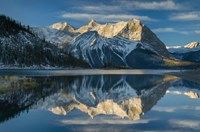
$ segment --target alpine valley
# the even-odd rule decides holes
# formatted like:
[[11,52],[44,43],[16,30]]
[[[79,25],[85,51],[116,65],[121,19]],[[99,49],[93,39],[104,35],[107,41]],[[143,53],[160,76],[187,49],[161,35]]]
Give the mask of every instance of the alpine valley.
[[182,47],[181,46],[171,47],[166,47],[164,43],[146,26],[139,20],[135,19],[131,19],[128,21],[123,21],[116,23],[99,24],[95,20],[91,20],[88,24],[77,29],[65,22],[56,23],[48,27],[35,27],[25,26],[18,22],[6,16],[2,15],[0,17],[0,68],[48,68],[46,67],[57,68],[112,68],[143,69],[189,69],[198,68],[200,65],[200,50],[198,42],[194,42]]

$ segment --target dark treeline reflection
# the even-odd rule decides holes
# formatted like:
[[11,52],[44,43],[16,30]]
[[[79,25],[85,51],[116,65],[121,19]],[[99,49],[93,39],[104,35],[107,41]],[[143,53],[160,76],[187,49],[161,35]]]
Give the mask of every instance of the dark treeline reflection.
[[[88,76],[65,76],[61,77],[47,76],[43,77],[39,76],[0,76],[0,121],[1,123],[8,120],[20,115],[21,112],[25,111],[29,111],[32,107],[39,108],[38,101],[45,102],[47,97],[50,98],[54,96],[59,93],[59,97],[61,94],[68,100],[58,101],[53,102],[56,107],[61,107],[65,110],[66,114],[75,108],[80,110],[86,113],[90,116],[93,117],[99,114],[113,114],[117,115],[121,117],[125,117],[134,120],[139,119],[142,114],[152,108],[162,96],[164,96],[168,88],[172,86],[186,86],[195,89],[200,89],[199,83],[195,83],[191,81],[182,80],[174,76],[166,75],[92,75]],[[121,110],[115,111],[110,112],[110,107],[116,107]],[[102,112],[98,109],[103,109],[104,112]]]

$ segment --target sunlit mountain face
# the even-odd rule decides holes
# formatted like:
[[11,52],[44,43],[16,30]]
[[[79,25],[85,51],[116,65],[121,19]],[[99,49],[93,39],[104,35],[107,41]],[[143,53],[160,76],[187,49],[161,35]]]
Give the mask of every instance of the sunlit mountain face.
[[[50,113],[59,118],[54,118],[60,120],[60,124],[70,125],[68,126],[78,125],[78,130],[83,124],[87,125],[102,124],[106,122],[112,122],[112,124],[123,124],[141,123],[152,111],[156,116],[155,112],[168,112],[167,114],[175,112],[174,102],[172,101],[169,107],[159,103],[165,101],[165,98],[169,100],[175,100],[179,97],[188,101],[180,107],[186,107],[187,113],[192,107],[187,106],[187,103],[195,104],[199,101],[200,87],[199,82],[194,82],[190,80],[186,80],[173,75],[152,75],[142,74],[140,75],[98,75],[66,76],[16,76],[0,76],[0,124],[5,124],[13,121],[19,118],[27,112],[28,116],[37,111]],[[29,121],[34,123],[34,120]],[[60,119],[61,116],[64,119]]]

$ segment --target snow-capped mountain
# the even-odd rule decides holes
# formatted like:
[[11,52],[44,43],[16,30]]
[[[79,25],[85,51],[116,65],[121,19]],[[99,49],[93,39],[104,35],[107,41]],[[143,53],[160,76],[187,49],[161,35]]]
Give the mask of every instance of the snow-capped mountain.
[[42,40],[33,34],[30,30],[30,29],[17,23],[17,22],[5,16],[0,16],[0,51],[1,49],[0,56],[0,60],[1,66],[18,66],[22,67],[27,66],[34,66],[34,65],[38,66],[47,65],[51,65],[53,66],[62,64],[62,62],[59,62],[58,58],[62,58],[63,55],[58,48],[50,43],[47,42]]
[[187,48],[195,48],[199,47],[199,42],[192,42],[190,43],[189,43],[183,47]]
[[169,56],[169,54],[165,46],[150,29],[140,22],[140,21],[136,19],[132,19],[126,22],[124,22],[124,21],[116,23],[102,24],[97,23],[95,20],[91,20],[88,24],[77,29],[74,29],[73,27],[66,23],[56,23],[51,26],[47,28],[37,28],[33,29],[34,32],[38,34],[38,36],[45,37],[48,41],[61,44],[67,42],[69,42],[74,37],[78,35],[78,34],[82,34],[89,31],[97,31],[97,33],[101,36],[108,38],[112,38],[116,36],[121,36],[130,40],[140,41],[141,42],[147,46],[144,47],[148,47],[158,54],[162,56]]
[[167,46],[167,49],[170,51],[168,52],[175,53],[185,53],[192,52],[200,50],[199,42],[193,42],[189,43],[184,46]]
[[188,61],[199,63],[200,61],[200,49],[199,42],[192,42],[188,44],[187,44],[184,46],[177,46],[167,47],[170,52],[171,52],[173,57],[179,59],[179,60]]
[[72,26],[65,22],[59,22],[61,23],[56,23],[48,27],[36,27],[32,28],[32,30],[39,38],[44,39],[47,41],[48,41],[56,45],[57,45],[61,46],[61,44],[65,43],[71,40],[80,33],[74,33],[74,28]]
[[184,63],[164,57],[158,53],[148,45],[147,44],[140,41],[131,40],[123,37],[119,35],[112,38],[107,38],[100,35],[95,31],[89,31],[79,35],[70,42],[68,44],[65,48],[68,53],[69,54],[78,59],[88,63],[92,68],[104,68],[108,67],[129,68],[163,68],[168,68],[172,65],[174,69],[182,65],[183,66],[188,66],[192,64],[188,63]]
[[157,37],[153,32],[140,21],[136,19],[130,19],[129,21],[125,22],[124,21],[112,24],[113,23],[104,24],[100,24],[93,20],[88,23],[88,25],[80,27],[80,28],[76,30],[76,32],[82,33],[90,31],[97,31],[99,35],[103,36],[107,38],[112,38],[116,36],[121,36],[128,39],[133,40],[139,41],[146,45],[145,47],[148,47],[158,54],[164,56],[169,56],[169,54],[165,46]]
[[74,27],[73,27],[67,23],[65,22],[60,22],[56,23],[48,27],[50,28],[58,30],[65,32],[70,32],[68,33],[73,32],[74,32],[75,28],[74,30]]
[[73,32],[77,32],[81,33],[77,36],[65,46],[67,53],[80,60],[82,60],[87,63],[93,68],[104,68],[108,67],[129,68],[168,68],[172,67],[175,68],[179,68],[182,66],[185,68],[194,64],[193,63],[183,62],[169,58],[169,53],[165,46],[150,29],[143,24],[138,20],[132,19],[127,22],[121,22],[113,24],[106,24],[102,25],[93,20],[88,23],[87,25],[83,26]]
[[[192,63],[182,62],[180,58],[175,57],[172,54],[172,60],[170,54],[163,43],[151,30],[137,19],[131,19],[126,22],[123,21],[116,23],[98,24],[95,20],[91,20],[88,24],[76,29],[66,23],[56,23],[51,26],[47,28],[39,28],[33,32],[38,34],[41,38],[45,37],[49,41],[53,43],[59,44],[60,47],[64,48],[67,53],[73,57],[83,62],[88,64],[91,68],[104,68],[108,67],[123,68],[175,68],[185,67],[184,68],[194,67]],[[196,44],[193,43],[185,47],[191,47]],[[174,61],[174,58],[179,59]]]

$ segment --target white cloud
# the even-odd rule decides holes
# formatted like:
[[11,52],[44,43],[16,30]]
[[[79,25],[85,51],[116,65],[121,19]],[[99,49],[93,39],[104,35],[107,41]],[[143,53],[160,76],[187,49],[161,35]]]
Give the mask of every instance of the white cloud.
[[152,30],[156,33],[176,33],[185,34],[186,35],[190,33],[187,31],[182,31],[176,30],[173,28],[168,28],[170,27],[166,28],[160,28],[154,29]]
[[158,33],[163,32],[161,33],[172,32],[176,32],[174,28],[156,28],[158,29],[153,29],[153,31]]
[[200,127],[200,121],[190,120],[170,120],[170,122],[169,120],[170,124],[176,127],[178,126],[179,127],[186,128],[199,129]]
[[193,31],[182,31],[182,34],[188,35],[191,34],[200,34],[200,30],[195,30]]
[[176,3],[175,2],[171,0],[163,1],[158,1],[160,2],[156,1],[147,2],[135,1],[130,1],[126,0],[121,2],[123,3],[123,4],[129,7],[132,7],[134,9],[141,9],[156,10],[175,10],[184,9],[184,6]]
[[120,1],[116,1],[111,5],[89,5],[78,7],[75,8],[77,9],[89,12],[102,12],[100,13],[107,12],[117,12],[131,10],[174,10],[185,9],[187,8],[183,6],[185,5],[178,4],[171,0],[163,1],[155,1],[147,2],[135,1],[124,0]]
[[168,27],[170,28],[161,28],[153,29],[152,31],[156,33],[177,33],[186,35],[195,34],[200,34],[200,30],[191,30],[191,29],[187,31],[179,30],[172,28]]
[[151,109],[154,111],[163,112],[172,113],[170,112],[175,112],[176,111],[176,107],[164,107],[156,106]]
[[157,120],[155,119],[143,119],[135,121],[134,120],[124,119],[113,119],[111,116],[110,118],[112,119],[107,119],[103,118],[97,119],[93,118],[95,119],[79,119],[65,120],[61,120],[60,123],[67,125],[87,125],[91,124],[89,125],[94,124],[92,125],[97,124],[140,124],[140,123],[144,124],[144,123],[146,124],[153,120]]
[[160,112],[165,112],[170,113],[184,110],[191,111],[195,112],[196,110],[196,112],[200,110],[200,106],[192,107],[188,105],[185,105],[177,107],[175,106],[155,106],[150,110]]
[[200,12],[189,12],[185,13],[181,13],[173,14],[170,18],[170,20],[176,20],[189,21],[196,20],[200,20]]
[[156,20],[151,18],[147,16],[132,15],[126,14],[99,14],[82,13],[81,13],[65,13],[60,16],[63,18],[67,18],[76,20],[87,21],[93,19],[100,22],[116,22],[124,20],[124,21],[127,20],[134,18],[145,21],[156,21]]
[[84,6],[78,7],[75,8],[83,11],[92,12],[94,13],[95,12],[107,13],[105,12],[111,12],[122,11],[120,10],[124,7],[116,5],[115,5],[88,5]]
[[194,33],[199,34],[200,34],[200,30],[195,30]]

